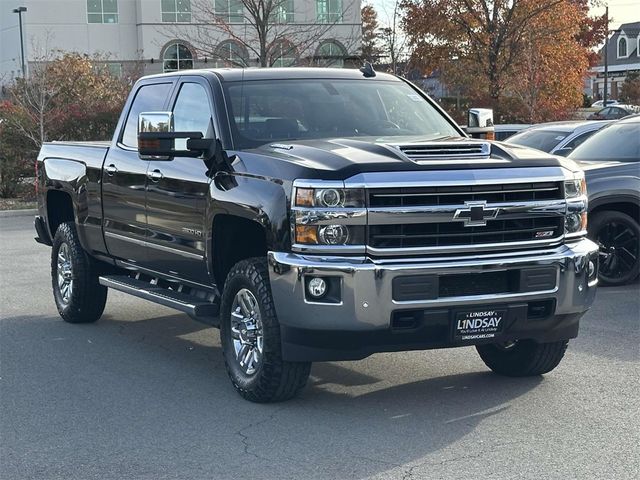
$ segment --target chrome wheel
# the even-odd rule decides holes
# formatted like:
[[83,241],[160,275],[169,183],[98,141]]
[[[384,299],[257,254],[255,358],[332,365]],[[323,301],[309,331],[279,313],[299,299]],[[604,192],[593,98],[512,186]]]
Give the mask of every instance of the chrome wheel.
[[57,282],[61,298],[65,304],[69,302],[73,291],[73,275],[71,257],[67,243],[62,243],[58,251],[57,262]]
[[254,374],[257,370],[263,358],[263,347],[264,343],[263,328],[257,300],[250,290],[243,288],[236,293],[231,308],[231,335],[233,342],[236,360],[243,371],[248,375]]

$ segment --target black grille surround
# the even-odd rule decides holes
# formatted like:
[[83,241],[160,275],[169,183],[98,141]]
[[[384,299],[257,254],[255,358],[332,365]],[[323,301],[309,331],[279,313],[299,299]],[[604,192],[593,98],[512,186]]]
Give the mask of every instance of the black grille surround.
[[[478,246],[491,246],[492,250],[499,249],[500,244],[510,244],[508,248],[529,248],[537,244],[550,243],[562,238],[564,234],[564,184],[560,181],[509,183],[494,185],[470,185],[380,188],[372,188],[367,191],[367,207],[376,214],[376,220],[369,222],[367,230],[367,247],[379,254],[402,254],[401,249],[425,249],[422,253],[428,254],[431,248],[434,252],[446,250],[468,250]],[[462,214],[458,219],[456,211],[467,211],[470,205],[482,204],[485,212],[498,211],[494,218],[487,213],[484,225],[471,226],[462,220]],[[553,208],[544,207],[552,204]]]

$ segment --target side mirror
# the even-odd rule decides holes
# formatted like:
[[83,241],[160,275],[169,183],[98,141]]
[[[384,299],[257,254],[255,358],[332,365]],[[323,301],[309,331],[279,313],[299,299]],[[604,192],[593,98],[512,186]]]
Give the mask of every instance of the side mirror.
[[564,147],[557,150],[552,154],[565,157],[574,149],[571,147]]
[[[166,160],[172,157],[179,156],[198,157],[212,148],[214,144],[214,139],[204,139],[201,132],[174,132],[173,112],[145,112],[138,115],[138,151],[141,158],[149,160]],[[186,139],[186,150],[176,149],[176,139]]]
[[491,140],[495,140],[495,131],[493,117],[493,109],[477,108],[473,108],[468,110],[468,120],[466,130],[465,130],[471,137]]

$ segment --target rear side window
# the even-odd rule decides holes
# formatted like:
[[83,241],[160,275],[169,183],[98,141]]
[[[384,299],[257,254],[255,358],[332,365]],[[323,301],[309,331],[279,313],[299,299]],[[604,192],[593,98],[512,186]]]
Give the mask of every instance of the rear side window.
[[137,148],[137,127],[139,114],[145,112],[162,111],[169,95],[172,86],[171,82],[158,84],[145,85],[139,88],[134,99],[127,118],[121,141],[122,144],[128,147]]
[[507,142],[541,150],[547,152],[551,152],[561,141],[565,139],[568,134],[567,132],[542,129],[532,129],[523,131],[509,138]]

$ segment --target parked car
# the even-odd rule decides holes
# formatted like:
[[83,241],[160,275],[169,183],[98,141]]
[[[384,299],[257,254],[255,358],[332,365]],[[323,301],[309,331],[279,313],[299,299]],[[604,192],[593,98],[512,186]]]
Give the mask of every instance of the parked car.
[[519,133],[514,135],[507,140],[507,143],[516,144],[538,149],[548,153],[565,156],[597,131],[612,122],[610,121],[566,121],[564,122],[554,122],[538,124],[526,129]]
[[615,105],[619,103],[617,100],[607,100],[605,105],[603,100],[599,100],[597,101],[592,103],[591,106],[593,108],[601,108],[605,106]]
[[592,114],[587,117],[588,120],[615,120],[620,119],[633,114],[638,113],[638,107],[630,105],[617,104],[614,106],[610,106],[602,109]]
[[586,175],[589,203],[589,218],[588,235],[600,246],[600,268],[599,279],[603,284],[618,285],[631,282],[639,276],[640,268],[640,115],[635,115],[609,125],[602,129],[571,152],[568,157],[580,163]]
[[531,126],[531,124],[501,124],[494,126],[495,136],[495,141],[503,141],[515,134]]
[[[575,162],[527,148],[469,138],[439,106],[409,82],[392,75],[374,72],[370,65],[360,70],[298,68],[193,70],[143,77],[133,87],[110,142],[45,142],[38,156],[38,215],[35,221],[38,241],[50,246],[53,299],[62,318],[69,323],[95,323],[103,313],[109,288],[188,313],[197,320],[219,327],[223,358],[232,384],[241,396],[255,402],[281,401],[293,397],[305,386],[312,361],[357,360],[377,352],[453,347],[473,345],[489,369],[507,376],[543,375],[561,362],[569,340],[577,336],[581,317],[593,303],[597,282],[598,247],[586,237],[586,197],[584,173]],[[470,110],[472,130],[494,125],[486,111]]]

